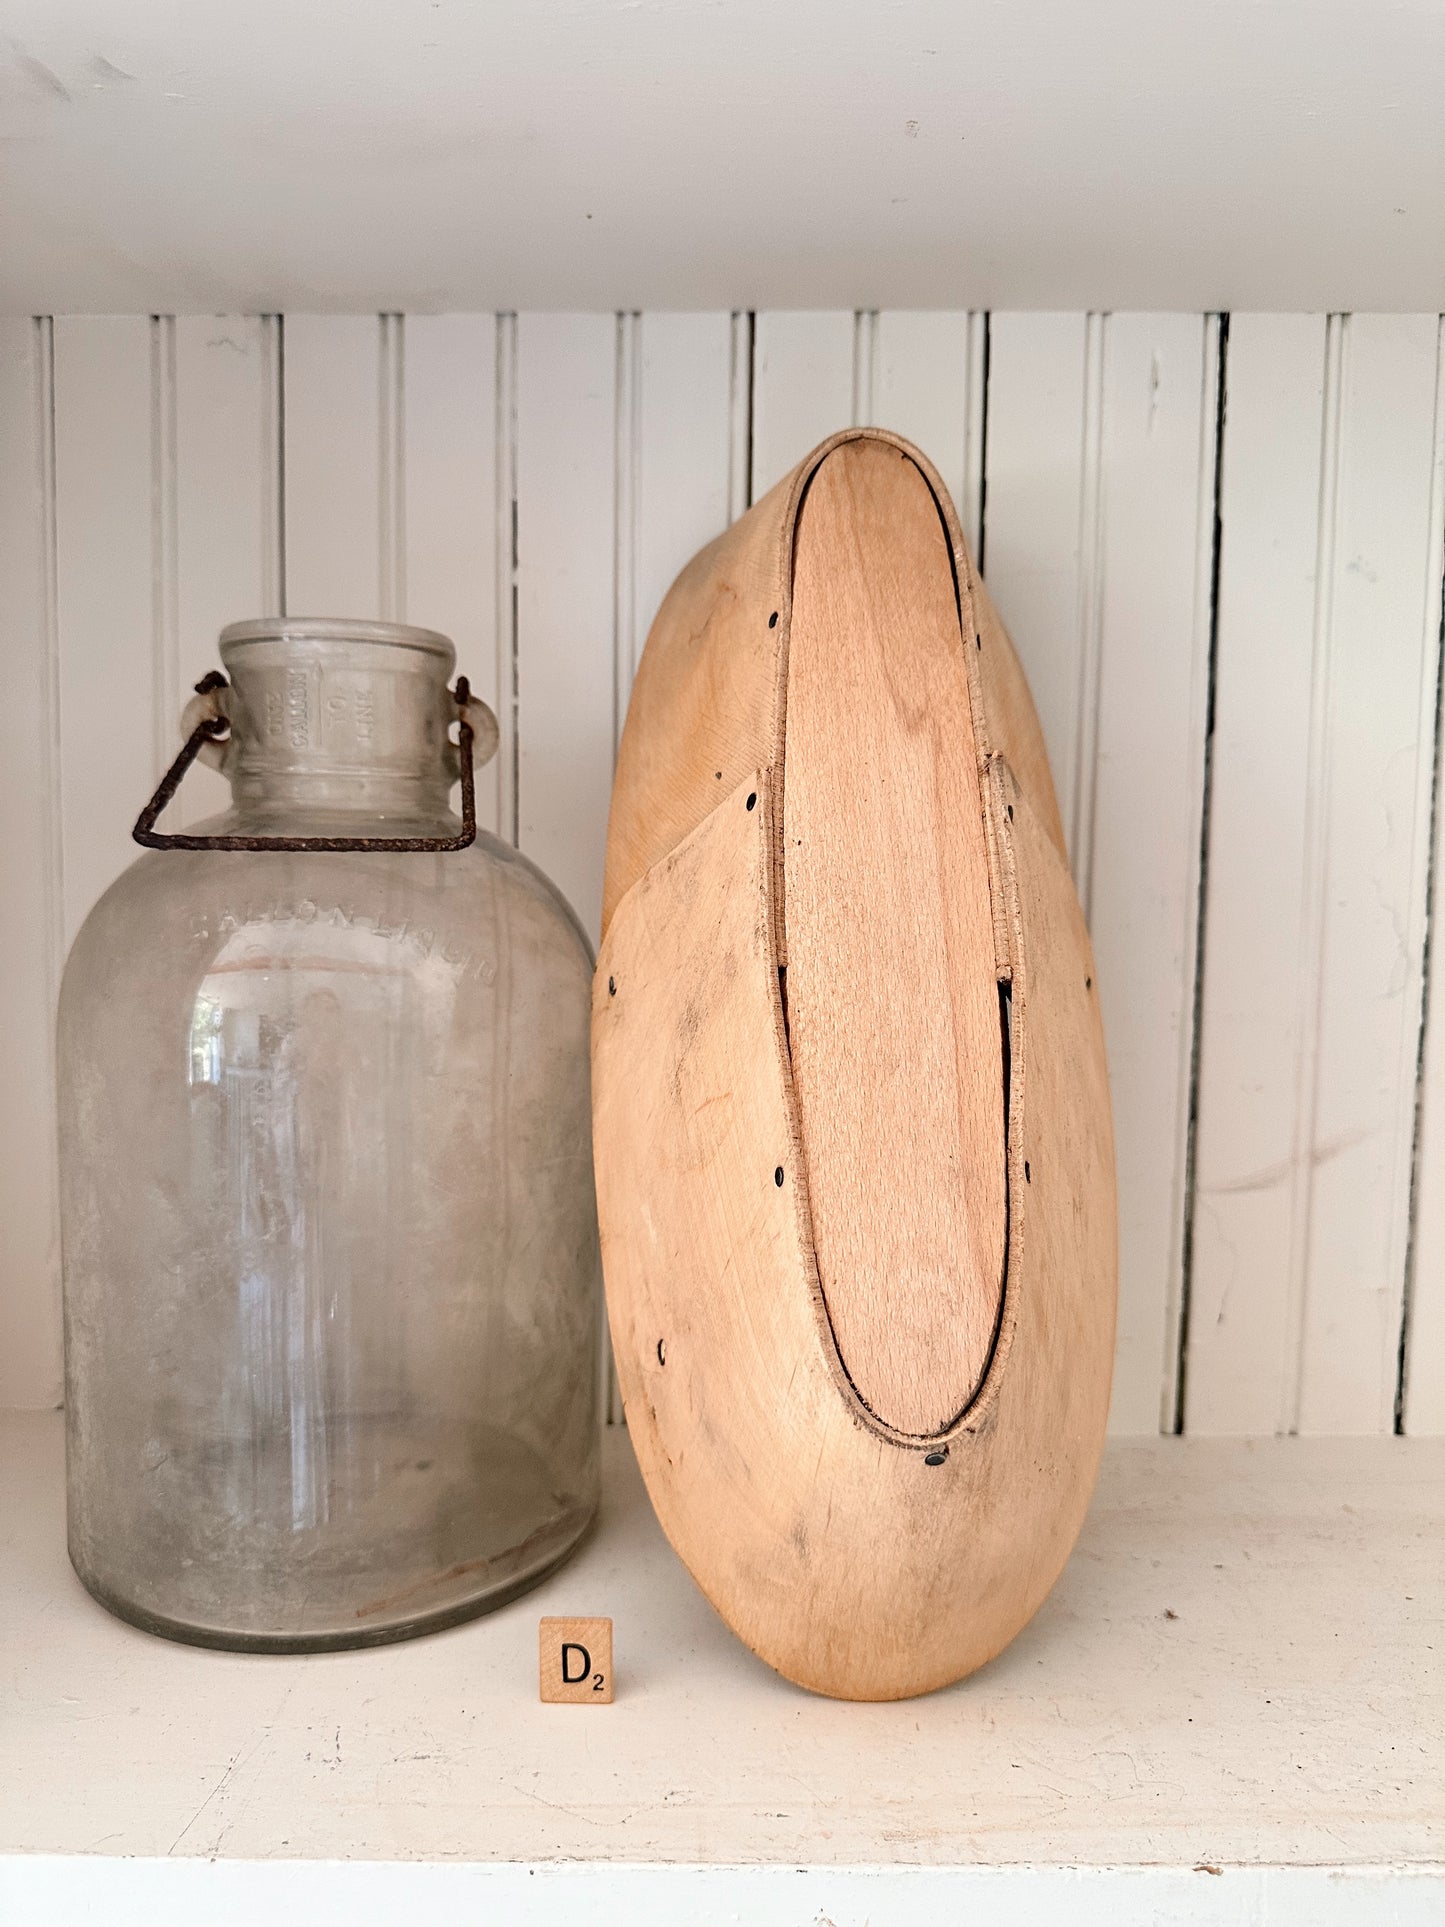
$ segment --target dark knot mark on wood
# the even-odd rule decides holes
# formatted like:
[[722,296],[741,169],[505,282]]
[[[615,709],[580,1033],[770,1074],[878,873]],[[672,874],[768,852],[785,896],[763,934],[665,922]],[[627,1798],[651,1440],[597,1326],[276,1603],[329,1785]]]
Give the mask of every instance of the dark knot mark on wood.
[[656,1347],[656,1355],[660,1366],[665,1366],[666,1356],[665,1339],[659,1338]]
[[770,614],[768,625],[769,629],[775,628],[779,619],[779,612],[775,611]]
[[608,991],[610,996],[616,996],[616,988],[615,977],[609,975],[608,984]]
[[757,801],[757,796],[756,792],[751,792],[746,799],[746,809],[750,812],[755,808]]
[[784,1167],[780,1165],[775,1169],[774,1178],[775,1185],[780,1188],[784,1185]]
[[928,1453],[925,1457],[924,1462],[926,1466],[935,1467],[941,1465],[948,1459],[948,1446],[943,1446]]

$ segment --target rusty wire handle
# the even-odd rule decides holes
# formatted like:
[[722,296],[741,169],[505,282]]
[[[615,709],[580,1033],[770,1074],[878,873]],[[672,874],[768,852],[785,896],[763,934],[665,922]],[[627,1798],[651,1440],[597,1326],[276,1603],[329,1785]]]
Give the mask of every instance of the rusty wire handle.
[[[307,837],[163,834],[153,827],[176,793],[185,774],[207,742],[225,737],[230,725],[224,717],[205,717],[196,725],[133,828],[134,841],[153,850],[223,851],[448,853],[462,850],[474,844],[477,832],[475,797],[474,730],[467,713],[470,696],[469,678],[461,675],[451,693],[458,709],[460,777],[462,792],[462,830],[456,837]],[[224,677],[213,671],[195,687],[199,695],[226,686]]]

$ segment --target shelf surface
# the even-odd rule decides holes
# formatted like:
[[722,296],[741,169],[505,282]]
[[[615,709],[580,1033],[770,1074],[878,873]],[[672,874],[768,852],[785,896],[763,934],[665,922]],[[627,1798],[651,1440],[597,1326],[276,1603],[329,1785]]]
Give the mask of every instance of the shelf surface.
[[[51,1413],[0,1420],[0,1854],[511,1862],[659,1862],[776,1865],[1409,1865],[1445,1859],[1445,1441],[1115,1442],[1081,1543],[1046,1608],[998,1661],[962,1685],[910,1704],[848,1706],[811,1697],[776,1678],[728,1634],[660,1537],[622,1429],[606,1434],[606,1502],[600,1529],[574,1562],[528,1597],[470,1625],[414,1642],[352,1655],[237,1657],[165,1643],[107,1616],[74,1579],[64,1552],[61,1420]],[[610,1614],[616,1622],[617,1702],[604,1710],[538,1704],[535,1644],[540,1613]]]
[[0,153],[0,289],[8,312],[706,308],[1435,309],[1445,272],[1445,159],[1438,105],[1445,78],[1445,16],[1434,0],[1169,0],[1027,0],[960,7],[955,0],[713,0],[705,6],[642,0],[353,0],[348,7],[182,0],[7,0],[0,58],[7,141]]

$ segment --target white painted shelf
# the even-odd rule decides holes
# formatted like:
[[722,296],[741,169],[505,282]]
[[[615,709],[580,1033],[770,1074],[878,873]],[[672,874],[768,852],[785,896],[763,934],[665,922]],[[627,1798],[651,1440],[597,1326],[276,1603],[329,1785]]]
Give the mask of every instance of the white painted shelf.
[[[1445,1903],[1445,1440],[1116,1441],[1076,1557],[1040,1616],[998,1661],[964,1685],[917,1702],[864,1707],[815,1700],[775,1678],[725,1631],[659,1535],[622,1429],[606,1433],[606,1497],[601,1527],[576,1561],[524,1601],[444,1635],[355,1655],[243,1658],[170,1645],[113,1620],[82,1591],[64,1555],[61,1420],[55,1413],[0,1420],[0,1918],[18,1927],[104,1915],[111,1927],[283,1917],[364,1927],[444,1909],[465,1920],[873,1922],[989,1917],[1006,1922],[1440,1922]],[[618,1702],[607,1710],[541,1706],[536,1696],[536,1621],[542,1612],[610,1613],[616,1621]]]
[[951,0],[711,0],[704,6],[625,0],[543,5],[531,0],[349,0],[345,7],[280,0],[7,0],[1,9],[0,298],[7,313],[519,308],[1434,308],[1445,273],[1445,186],[1437,105],[1445,78],[1445,18],[1435,0],[1169,0],[1025,0],[963,7]]

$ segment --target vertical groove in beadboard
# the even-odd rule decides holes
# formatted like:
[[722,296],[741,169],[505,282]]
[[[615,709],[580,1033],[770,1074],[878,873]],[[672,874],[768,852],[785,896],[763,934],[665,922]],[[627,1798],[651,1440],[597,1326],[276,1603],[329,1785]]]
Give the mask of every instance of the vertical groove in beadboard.
[[[1173,1395],[1170,1401],[1167,1365],[1160,1430],[1179,1437],[1185,1430],[1190,1331],[1205,949],[1206,945],[1215,698],[1218,671],[1220,566],[1222,545],[1221,495],[1228,374],[1229,314],[1206,316],[1206,349],[1204,363],[1205,405],[1201,407],[1200,551],[1196,560],[1207,598],[1207,657],[1197,822],[1195,826],[1195,930],[1187,1073],[1188,1111],[1182,1183],[1182,1216],[1177,1302],[1173,1322]],[[1206,475],[1203,437],[1212,438],[1212,470]]]
[[[40,520],[41,578],[39,588],[44,650],[44,767],[46,793],[42,815],[45,850],[46,979],[50,989],[50,1010],[56,1009],[65,955],[63,814],[61,801],[60,666],[58,595],[59,568],[56,505],[56,451],[53,317],[35,320],[37,443],[39,458],[37,485]],[[53,1025],[50,1048],[54,1062]]]
[[963,453],[963,491],[957,506],[964,532],[980,576],[984,570],[987,455],[988,369],[989,315],[975,310],[968,316],[966,388],[965,445]]
[[284,360],[284,316],[277,314],[264,317],[264,348],[262,414],[263,533],[262,552],[265,614],[286,615]]
[[499,746],[496,762],[498,836],[516,846],[519,832],[519,756],[518,581],[516,313],[498,313],[496,329],[496,554],[497,588],[496,628]]
[[177,404],[175,330],[174,316],[151,317],[151,500],[153,757],[158,777],[172,759],[176,725],[182,705],[180,671],[176,410]]
[[1079,529],[1079,596],[1078,631],[1080,642],[1075,736],[1074,783],[1069,841],[1076,884],[1086,919],[1091,911],[1104,588],[1102,562],[1104,370],[1107,316],[1091,312],[1086,319],[1084,354]]
[[1282,1386],[1278,1430],[1291,1435],[1299,1431],[1305,1334],[1309,1292],[1311,1200],[1313,1182],[1323,1005],[1330,815],[1332,618],[1342,445],[1341,425],[1349,317],[1334,313],[1327,320],[1311,666],[1310,716],[1307,761],[1299,983],[1303,986],[1301,1023],[1295,1070],[1290,1193],[1290,1235],[1285,1317],[1287,1367]]
[[404,316],[396,312],[379,315],[378,498],[378,555],[379,565],[378,604],[383,621],[406,621],[406,581],[404,371]]
[[616,318],[614,484],[613,734],[614,756],[620,737],[637,660],[637,611],[636,606],[638,473],[640,457],[641,352],[640,316],[635,312],[619,312]]
[[737,520],[751,504],[754,345],[756,317],[752,311],[734,311],[731,316],[728,509],[729,523]]
[[877,392],[877,366],[878,314],[876,310],[858,310],[854,316],[854,329],[851,421],[854,426],[875,424],[875,399]]
[[0,662],[5,672],[0,718],[0,896],[9,940],[0,999],[0,1226],[0,1406],[53,1407],[61,1396],[61,1344],[55,1164],[55,1072],[53,1014],[62,938],[58,909],[58,771],[51,380],[48,323],[32,317],[0,318]]
[[[1416,941],[1421,959],[1421,992],[1418,1010],[1406,1209],[1393,1220],[1404,1225],[1403,1281],[1393,1421],[1396,1436],[1406,1431],[1417,1250],[1417,1218],[1420,1207],[1420,1165],[1426,1096],[1428,1020],[1431,1010],[1431,967],[1441,968],[1441,946],[1434,942],[1434,920],[1439,908],[1435,881],[1440,822],[1442,695],[1445,691],[1445,315],[1437,318],[1435,385],[1425,598],[1426,645],[1422,648],[1421,716],[1433,716],[1433,756],[1418,759],[1416,820],[1428,826],[1421,913]],[[1437,1278],[1432,1287],[1439,1293],[1445,1285]],[[1437,1022],[1445,1014],[1437,1003]]]
[[[641,448],[641,321],[637,311],[617,313],[614,406],[613,754],[615,758],[637,662],[637,518]],[[611,1344],[605,1296],[599,1298],[598,1400],[605,1423],[612,1425],[623,1421],[622,1401]]]
[[[65,891],[60,710],[59,560],[57,511],[54,332],[53,316],[35,321],[35,383],[38,509],[40,520],[40,570],[39,593],[44,656],[42,776],[45,792],[41,809],[44,869],[44,978],[47,994],[46,1042],[49,1110],[52,1121],[56,1119],[58,1087],[57,1041],[55,1019],[65,958]],[[48,1188],[49,1258],[45,1287],[52,1296],[55,1357],[53,1386],[42,1389],[59,1406],[64,1400],[58,1171],[52,1166]]]
[[[44,839],[45,982],[47,989],[47,1042],[51,1108],[54,1116],[58,1079],[55,1022],[65,955],[64,926],[64,851],[61,791],[60,682],[54,356],[53,318],[46,317],[36,322],[37,375],[36,389],[41,565],[40,596],[45,664],[44,689],[43,769],[46,793],[42,813]],[[51,1180],[49,1202],[51,1263],[48,1284],[56,1299],[56,1328],[60,1329],[59,1301],[61,1285],[58,1174]]]

